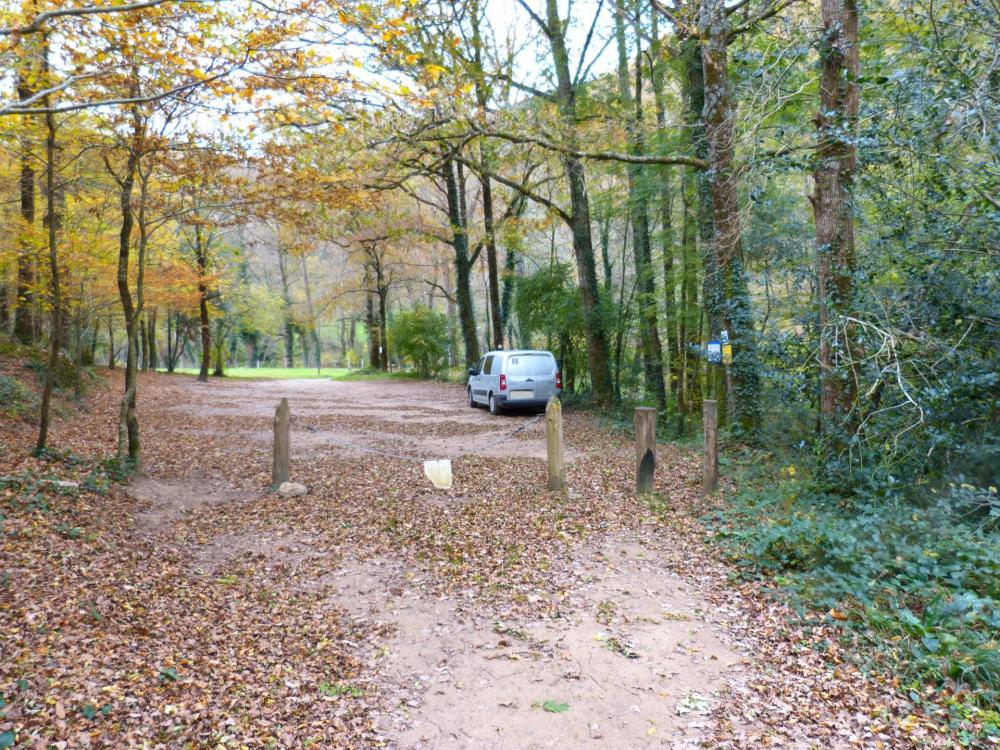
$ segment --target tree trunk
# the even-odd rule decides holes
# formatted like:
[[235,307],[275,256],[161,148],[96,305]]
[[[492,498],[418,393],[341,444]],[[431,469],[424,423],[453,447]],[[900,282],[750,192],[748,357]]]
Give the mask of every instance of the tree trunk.
[[300,345],[303,355],[303,366],[308,367],[309,363],[310,355],[309,343],[307,337],[307,333],[304,327],[298,324],[294,327],[299,336]]
[[294,333],[290,316],[291,300],[286,256],[283,250],[279,247],[277,251],[280,281],[282,290],[283,312],[284,353],[283,364],[286,369],[294,366]]
[[[186,323],[182,332],[182,323],[185,323],[180,313],[173,313],[174,338],[172,350],[168,352],[168,359],[167,366],[168,372],[173,373],[179,363],[189,336],[189,327]],[[168,324],[170,319],[168,315]],[[169,332],[168,334],[168,343],[169,341]]]
[[195,224],[195,246],[198,271],[198,289],[201,344],[201,361],[198,382],[207,383],[209,374],[211,351],[211,336],[208,306],[207,267],[207,248],[202,236],[200,224]]
[[445,159],[442,168],[442,175],[445,182],[449,219],[452,229],[452,242],[455,258],[456,280],[456,295],[465,351],[466,365],[471,365],[479,359],[480,351],[475,326],[475,315],[471,290],[471,265],[468,248],[468,238],[464,218],[461,209],[458,181],[455,174],[454,162],[450,159]]
[[481,180],[483,192],[483,200],[484,222],[486,234],[485,248],[487,255],[488,285],[488,295],[492,336],[491,346],[495,349],[502,349],[504,345],[503,324],[500,305],[499,276],[493,210],[492,183],[488,176],[482,175]]
[[369,349],[369,369],[379,369],[381,358],[381,340],[375,317],[374,292],[371,287],[372,282],[370,266],[365,264],[365,299],[366,305],[365,310]]
[[114,369],[116,362],[116,356],[113,332],[113,323],[112,316],[109,312],[107,319],[108,343],[108,365],[109,369]]
[[699,258],[698,247],[699,227],[704,224],[710,225],[710,221],[702,221],[700,217],[703,204],[699,197],[698,182],[702,177],[689,171],[682,176],[683,209],[681,271],[681,303],[678,324],[678,357],[682,363],[681,391],[678,404],[678,434],[687,434],[689,427],[688,415],[697,413],[701,398],[701,370],[703,361],[694,348],[693,343],[700,343],[698,285]]
[[[499,285],[499,278],[493,206],[492,183],[489,175],[480,173],[479,177],[482,187],[484,222],[488,277],[488,297],[492,335],[488,339],[489,345],[496,350],[504,347],[504,322],[502,314]],[[474,88],[478,110],[481,116],[486,117],[490,93],[483,69],[483,45],[481,36],[480,9],[480,0],[471,0],[468,5],[472,34]],[[494,157],[491,147],[485,140],[480,140],[480,160],[488,172],[492,168]]]
[[449,366],[453,366],[458,363],[458,342],[457,329],[459,329],[454,290],[452,284],[452,276],[448,264],[444,264],[442,271],[442,284],[445,290],[446,306],[445,312],[448,323],[448,358]]
[[6,282],[6,273],[0,274],[0,333],[7,333],[11,320],[11,310],[8,299],[9,295],[9,291]]
[[154,308],[147,316],[148,364],[149,370],[157,371],[159,364],[156,335],[156,311]]
[[[501,292],[500,309],[501,326],[506,332],[510,329],[513,298],[515,283],[517,256],[517,248],[510,245],[505,248],[504,269]],[[508,334],[507,339],[511,338]]]
[[254,367],[258,365],[259,353],[258,354],[259,344],[259,335],[256,333],[251,333],[243,333],[241,337],[244,343],[246,350],[246,367]]
[[[633,244],[638,292],[637,298],[640,340],[646,391],[655,397],[658,411],[666,412],[666,393],[663,375],[662,347],[659,335],[657,297],[652,261],[648,200],[643,182],[644,172],[639,165],[628,165],[629,198],[633,227]],[[638,156],[644,153],[644,142],[642,134],[642,84],[641,31],[636,22],[636,58],[634,95],[630,87],[625,31],[625,0],[615,0],[615,28],[618,47],[618,72],[619,98],[623,113],[633,110],[627,125],[632,152]]]
[[88,344],[90,346],[83,364],[88,366],[93,366],[96,361],[96,353],[99,334],[100,320],[96,313],[92,315],[92,327]]
[[629,228],[631,224],[631,213],[628,209],[625,219],[620,262],[619,285],[619,292],[614,353],[614,378],[613,385],[616,402],[621,400],[621,382],[622,364],[624,353],[624,346],[630,314],[631,302],[631,295],[626,296],[626,257],[629,238]]
[[[719,275],[715,272],[716,264],[713,246],[712,202],[708,176],[703,172],[689,171],[685,178],[685,199],[687,208],[684,249],[684,261],[685,335],[687,373],[685,411],[681,416],[679,427],[682,433],[687,433],[686,419],[689,414],[697,416],[701,412],[702,368],[706,368],[705,376],[707,393],[716,400],[719,423],[724,425],[726,417],[726,394],[722,387],[724,373],[720,366],[709,365],[690,348],[692,336],[696,344],[703,345],[702,319],[708,317],[710,333],[722,329],[721,296],[718,290]],[[707,161],[709,157],[704,122],[705,88],[701,43],[695,37],[686,37],[681,44],[684,73],[682,84],[684,103],[684,120],[689,134],[690,146],[695,155]],[[705,309],[698,306],[698,278],[699,262],[703,271],[701,302]]]
[[306,301],[309,330],[310,336],[315,354],[315,365],[318,372],[321,366],[321,352],[317,329],[317,325],[312,298],[306,259],[305,255],[301,255],[300,260]]
[[[505,243],[504,271],[502,279],[502,287],[500,303],[500,311],[501,327],[508,332],[507,339],[513,347],[513,337],[510,333],[513,304],[513,298],[517,273],[519,246],[517,240],[512,238]],[[509,211],[513,219],[519,219],[523,214],[527,202],[523,195],[519,194],[512,199],[516,202]]]
[[377,282],[378,302],[379,326],[381,350],[380,353],[379,368],[384,371],[388,371],[389,367],[389,352],[387,330],[388,332],[387,308],[388,286],[384,284],[381,265],[378,265],[376,278]]
[[217,319],[216,334],[214,338],[214,347],[215,351],[214,364],[212,375],[214,377],[224,377],[225,355],[225,340],[224,319]]
[[147,327],[146,320],[140,318],[139,323],[140,351],[141,356],[140,361],[140,370],[147,371],[149,358],[148,353],[149,349],[147,337]]
[[[607,338],[598,291],[589,204],[583,160],[568,154],[562,160],[567,179],[571,205],[571,226],[575,258],[583,311],[584,325],[594,396],[601,405],[607,406],[616,400],[612,387]],[[569,59],[565,43],[565,26],[559,16],[558,0],[546,0],[546,31],[550,44],[557,82],[555,96],[561,116],[569,131],[569,148],[575,150],[577,119],[575,85],[570,72]]]
[[604,216],[599,216],[597,222],[599,234],[599,240],[603,273],[603,289],[605,298],[613,299],[613,265],[611,257],[610,242],[610,237],[611,219],[609,215]]
[[124,463],[137,463],[139,458],[138,428],[135,411],[136,379],[136,356],[137,350],[136,325],[137,317],[140,312],[129,287],[129,271],[132,230],[135,222],[132,204],[132,196],[139,163],[138,149],[141,145],[142,130],[138,116],[133,109],[134,126],[133,141],[129,150],[124,176],[119,181],[122,221],[119,237],[119,250],[117,272],[117,285],[124,315],[127,346],[125,373],[125,389],[120,403],[118,445],[118,460]]
[[[706,268],[707,286],[715,297],[708,297],[709,308],[721,311],[721,327],[728,332],[734,354],[728,373],[731,377],[733,401],[728,406],[744,438],[752,439],[756,434],[760,419],[759,371],[748,285],[743,266],[738,195],[738,175],[735,165],[735,146],[734,109],[728,72],[728,41],[729,27],[723,0],[702,0],[700,12],[704,82],[704,121],[710,168],[710,187],[712,203],[714,268]],[[722,330],[711,330],[712,336],[720,334]]]
[[[659,212],[661,228],[661,249],[664,278],[664,348],[668,355],[668,389],[679,406],[683,365],[683,350],[678,344],[678,316],[677,311],[672,214],[673,209],[672,174],[670,167],[659,168]],[[654,96],[657,130],[664,136],[667,127],[666,116],[667,107],[664,74],[664,61],[659,34],[657,9],[653,6],[651,16],[650,76]]]
[[858,12],[855,0],[820,0],[824,31],[819,48],[821,67],[819,112],[816,117],[817,141],[814,174],[815,192],[811,198],[816,228],[817,290],[819,337],[820,416],[823,433],[852,431],[857,425],[852,413],[857,394],[855,378],[848,372],[857,358],[851,327],[840,324],[841,316],[851,311],[855,250],[852,194],[856,164],[856,148],[853,140],[858,117],[859,97],[856,81],[859,75]]
[[173,338],[174,334],[174,314],[168,309],[166,319],[167,326],[166,333],[166,355],[167,371],[171,373],[174,371],[173,363],[174,361],[174,342]]
[[[56,162],[56,129],[54,115],[50,112],[45,115],[46,131],[46,193],[47,213],[46,218],[52,311],[52,327],[47,370],[40,409],[39,432],[35,450],[37,455],[46,449],[49,425],[52,390],[58,363],[63,320],[57,243],[59,223],[56,213],[55,180]],[[48,47],[47,40],[44,56],[46,68],[48,63]],[[49,101],[47,96],[45,100],[47,107]]]
[[[137,414],[137,378],[138,344],[136,325],[140,323],[144,307],[144,278],[148,238],[148,221],[146,216],[150,171],[143,172],[141,154],[145,145],[146,125],[137,107],[132,109],[134,132],[130,151],[135,157],[135,168],[132,173],[139,181],[139,198],[135,220],[138,230],[134,308],[131,315],[126,316],[128,341],[125,377],[125,395],[123,399],[124,425],[127,444],[127,460],[131,466],[138,467],[140,463],[140,441]],[[124,457],[121,451],[121,428],[120,424],[119,456]],[[127,290],[127,268],[125,268],[125,285]],[[130,229],[132,216],[130,208]]]
[[[34,259],[35,255],[31,231],[35,221],[35,173],[32,165],[31,144],[29,136],[23,136],[21,143],[20,199],[20,209],[22,224],[18,246],[17,269],[16,305],[14,312],[14,336],[19,342],[30,345],[36,342],[37,334],[34,318]],[[20,100],[24,100],[33,95],[32,79],[34,72],[29,58],[19,72],[17,92]]]

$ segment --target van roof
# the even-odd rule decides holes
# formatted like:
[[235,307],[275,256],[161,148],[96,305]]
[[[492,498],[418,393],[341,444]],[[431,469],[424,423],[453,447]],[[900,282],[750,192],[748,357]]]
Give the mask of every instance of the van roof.
[[484,356],[504,354],[525,354],[546,355],[554,357],[551,351],[543,350],[517,349],[511,349],[509,350],[492,350],[487,352]]

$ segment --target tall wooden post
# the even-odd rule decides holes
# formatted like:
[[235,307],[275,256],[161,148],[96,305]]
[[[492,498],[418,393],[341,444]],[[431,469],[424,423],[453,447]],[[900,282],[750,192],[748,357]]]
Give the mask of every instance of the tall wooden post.
[[283,398],[276,410],[273,429],[274,433],[272,479],[272,487],[276,488],[289,479],[290,424],[290,410],[287,398]]
[[635,412],[636,456],[636,493],[641,495],[652,492],[655,472],[656,420],[656,409],[648,407],[636,407]]
[[717,419],[717,402],[713,400],[703,400],[704,449],[704,492],[709,495],[716,490],[718,485],[718,442]]
[[546,407],[546,426],[548,473],[548,491],[562,491],[565,486],[565,476],[562,425],[561,404],[557,396],[551,395]]

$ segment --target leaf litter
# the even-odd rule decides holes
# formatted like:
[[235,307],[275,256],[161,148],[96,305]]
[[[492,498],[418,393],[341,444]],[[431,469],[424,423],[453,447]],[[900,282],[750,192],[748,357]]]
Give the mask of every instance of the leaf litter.
[[[29,458],[30,425],[0,424],[0,475],[21,479],[4,483],[0,582],[0,745],[30,748],[520,747],[561,738],[575,746],[774,747],[957,747],[935,710],[913,706],[887,681],[865,675],[838,646],[833,626],[797,618],[757,583],[737,582],[704,537],[697,457],[668,446],[658,447],[657,506],[633,498],[633,459],[629,442],[580,412],[565,415],[570,493],[544,493],[545,462],[534,457],[545,426],[534,425],[489,454],[459,457],[451,491],[430,489],[418,462],[363,454],[323,440],[324,430],[413,454],[428,445],[441,452],[502,435],[527,417],[498,418],[462,407],[461,389],[439,383],[215,382],[207,388],[173,376],[140,375],[145,475],[130,491],[94,472],[95,462],[113,454],[119,377],[93,390],[86,411],[55,426],[53,443],[70,453],[45,459]],[[270,408],[289,394],[295,416],[292,476],[311,488],[306,498],[283,499],[268,493]],[[540,727],[519,718],[556,693],[569,710]],[[487,718],[488,744],[460,715]],[[41,477],[80,482],[78,489],[34,481]]]

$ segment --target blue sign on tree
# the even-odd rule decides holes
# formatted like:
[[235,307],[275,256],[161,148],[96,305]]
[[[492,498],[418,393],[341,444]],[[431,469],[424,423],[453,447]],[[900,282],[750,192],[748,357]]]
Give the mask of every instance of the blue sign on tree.
[[722,347],[719,340],[710,340],[707,345],[707,359],[710,364],[721,364],[722,360]]

